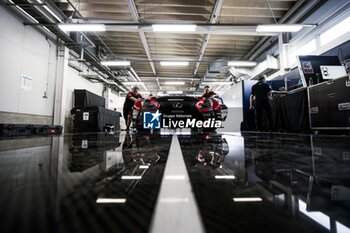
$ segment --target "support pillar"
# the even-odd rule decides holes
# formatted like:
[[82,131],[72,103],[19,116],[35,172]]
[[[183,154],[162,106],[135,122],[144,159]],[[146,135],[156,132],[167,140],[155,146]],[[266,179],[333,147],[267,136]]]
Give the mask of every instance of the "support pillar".
[[65,114],[65,95],[64,84],[65,70],[67,69],[68,65],[68,50],[62,43],[58,43],[57,46],[56,61],[56,68],[55,87],[53,117],[53,124],[56,125],[60,125],[64,126]]

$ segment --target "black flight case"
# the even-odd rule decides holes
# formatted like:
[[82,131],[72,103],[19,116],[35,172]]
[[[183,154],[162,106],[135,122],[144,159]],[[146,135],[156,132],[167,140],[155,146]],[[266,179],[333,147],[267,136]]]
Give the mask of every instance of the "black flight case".
[[337,79],[331,80],[317,84],[308,88],[309,107],[310,125],[311,130],[350,130],[350,77],[346,76]]

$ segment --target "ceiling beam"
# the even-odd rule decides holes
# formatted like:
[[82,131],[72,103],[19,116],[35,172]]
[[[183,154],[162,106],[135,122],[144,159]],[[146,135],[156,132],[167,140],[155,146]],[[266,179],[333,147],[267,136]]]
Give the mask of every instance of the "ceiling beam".
[[[279,19],[278,23],[280,24],[285,23],[294,23],[298,22],[298,20],[308,13],[309,10],[313,8],[318,4],[320,0],[309,0],[311,1],[303,0],[299,0],[285,13],[283,17]],[[255,59],[265,51],[274,43],[277,38],[263,37],[256,43],[248,53],[243,56],[244,61],[245,60],[253,60]]]
[[[153,63],[149,46],[144,32],[140,31],[137,33],[139,33],[140,39],[144,48],[146,54],[150,62],[150,65],[155,76],[157,74],[154,63]],[[128,0],[128,5],[132,15],[133,20],[137,23],[140,23],[140,18],[135,4],[134,0]]]
[[[205,53],[206,48],[208,44],[211,34],[212,33],[209,33],[205,35],[201,48],[199,53],[199,57],[198,58],[199,62],[196,63],[194,73],[192,74],[196,75],[199,67],[200,66],[200,62],[202,59]],[[223,2],[225,0],[217,0],[213,9],[213,11],[210,19],[210,23],[217,23],[218,19],[218,17],[222,8]]]

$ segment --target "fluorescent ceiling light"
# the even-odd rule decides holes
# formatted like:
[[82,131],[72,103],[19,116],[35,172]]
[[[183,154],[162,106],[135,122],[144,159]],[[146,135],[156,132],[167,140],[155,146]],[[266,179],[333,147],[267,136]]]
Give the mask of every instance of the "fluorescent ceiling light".
[[180,61],[182,62],[176,61],[161,61],[160,64],[162,66],[188,66],[189,64],[189,62],[187,61]]
[[123,84],[128,85],[143,85],[143,82],[122,82]]
[[96,202],[97,203],[125,203],[126,201],[126,199],[124,198],[98,198]]
[[198,25],[190,24],[153,24],[152,27],[154,32],[192,32],[196,31],[196,26]]
[[127,61],[118,60],[114,61],[102,61],[101,64],[105,66],[129,66],[131,65],[130,61]]
[[141,165],[140,164],[139,169],[148,169],[149,167],[149,165]]
[[263,200],[259,197],[237,197],[232,199],[234,200],[232,201],[237,202],[259,202]]
[[251,61],[228,61],[228,66],[232,66],[245,67],[253,67],[257,65],[257,62]]
[[215,179],[235,179],[235,176],[233,175],[217,175],[216,174]]
[[135,180],[140,179],[143,177],[141,176],[122,176],[121,179],[128,180]]
[[183,85],[186,83],[182,81],[171,81],[169,82],[164,82],[165,85]]
[[295,32],[300,31],[303,27],[303,25],[293,24],[271,24],[269,25],[258,25],[256,29],[256,32]]
[[63,31],[99,31],[106,31],[105,25],[103,24],[58,24],[58,27]]

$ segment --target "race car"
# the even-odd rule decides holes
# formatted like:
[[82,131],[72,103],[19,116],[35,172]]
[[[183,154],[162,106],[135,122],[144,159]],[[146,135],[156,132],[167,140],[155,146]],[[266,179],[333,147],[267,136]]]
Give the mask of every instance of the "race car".
[[145,129],[144,120],[144,114],[154,114],[156,113],[162,117],[156,119],[161,119],[159,128],[190,128],[194,130],[202,129],[213,130],[221,126],[221,122],[226,120],[228,109],[220,97],[213,97],[209,98],[188,96],[184,95],[175,95],[173,96],[164,96],[142,100],[135,103],[133,113],[133,127],[140,130]]

